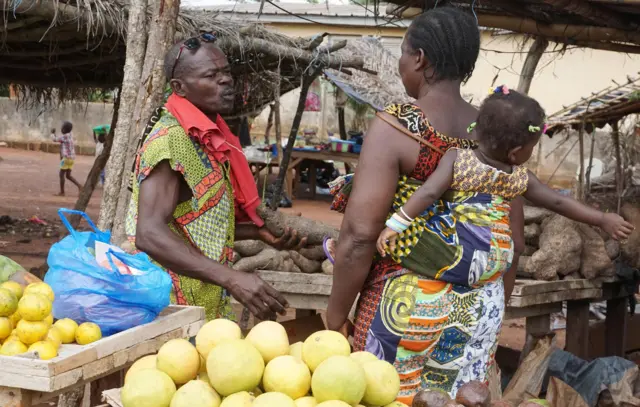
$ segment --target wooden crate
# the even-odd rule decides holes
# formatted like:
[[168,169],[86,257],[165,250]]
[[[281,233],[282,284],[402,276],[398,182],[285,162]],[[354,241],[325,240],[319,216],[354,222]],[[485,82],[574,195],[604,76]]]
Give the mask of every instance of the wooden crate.
[[83,383],[87,383],[124,368],[142,356],[154,353],[169,339],[193,337],[205,322],[204,308],[198,307],[169,306],[151,323],[139,326],[102,339],[89,345],[61,345],[58,357],[47,361],[30,359],[18,356],[12,357],[0,356],[0,402],[5,397],[11,388],[47,393],[60,392]]

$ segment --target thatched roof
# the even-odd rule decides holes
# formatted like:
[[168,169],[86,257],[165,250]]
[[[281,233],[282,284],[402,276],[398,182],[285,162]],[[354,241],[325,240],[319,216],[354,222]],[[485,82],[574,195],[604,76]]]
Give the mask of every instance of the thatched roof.
[[[0,24],[0,83],[16,85],[22,96],[34,100],[61,100],[79,97],[92,89],[111,89],[119,86],[122,80],[125,55],[128,0],[0,0],[1,19]],[[343,53],[335,57],[329,56],[327,49],[320,47],[312,39],[292,38],[266,30],[263,26],[216,18],[218,14],[199,10],[180,10],[177,38],[186,38],[205,31],[218,32],[220,46],[225,50],[231,63],[238,93],[236,108],[232,116],[258,112],[273,99],[278,68],[281,74],[281,94],[299,87],[301,73],[313,62],[336,67],[352,68],[362,64],[362,60],[358,61]]]
[[365,103],[377,110],[381,110],[389,103],[413,102],[414,100],[407,95],[398,72],[398,59],[386,49],[378,39],[373,37],[363,37],[362,39],[349,41],[344,50],[352,55],[360,55],[364,60],[364,67],[376,72],[377,75],[361,71],[354,71],[351,75],[332,69],[325,70],[325,77],[341,89],[349,96],[357,100],[361,103]]
[[390,3],[387,9],[387,14],[402,15],[403,18],[410,18],[430,8],[450,4],[474,12],[481,26],[546,37],[552,41],[562,43],[621,52],[640,53],[640,2],[634,0],[463,0],[383,0]]
[[637,77],[629,77],[625,83],[613,85],[589,96],[583,98],[579,101],[549,116],[549,127],[548,134],[552,135],[561,130],[570,128],[579,129],[584,121],[587,132],[592,132],[594,127],[601,128],[608,124],[618,121],[628,115],[640,113],[640,71]]

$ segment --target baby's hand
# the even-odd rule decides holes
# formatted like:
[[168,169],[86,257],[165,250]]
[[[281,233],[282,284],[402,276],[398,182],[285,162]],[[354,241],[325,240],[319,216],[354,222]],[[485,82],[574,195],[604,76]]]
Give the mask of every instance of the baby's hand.
[[386,257],[387,251],[391,251],[395,250],[395,244],[398,233],[387,227],[381,233],[378,239],[376,244],[378,251],[382,257]]
[[614,213],[605,213],[603,215],[600,227],[611,236],[614,240],[623,240],[629,237],[629,236],[634,229],[633,225],[626,221],[620,216]]

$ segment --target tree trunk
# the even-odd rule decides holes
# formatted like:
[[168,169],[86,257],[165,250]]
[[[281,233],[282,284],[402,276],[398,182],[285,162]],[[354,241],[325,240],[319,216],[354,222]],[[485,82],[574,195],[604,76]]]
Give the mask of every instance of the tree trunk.
[[146,18],[147,0],[131,0],[129,14],[126,55],[123,80],[121,88],[120,103],[123,112],[119,114],[106,168],[106,176],[98,226],[104,230],[111,229],[116,215],[116,210],[122,182],[124,163],[130,137],[131,123],[135,106],[142,67],[144,60],[147,39]]
[[539,62],[544,52],[549,45],[549,41],[543,37],[536,37],[530,48],[522,68],[518,85],[517,91],[524,94],[528,94],[529,92],[532,80]]
[[156,6],[152,25],[150,29],[145,58],[133,120],[126,152],[118,200],[116,208],[116,215],[112,229],[112,239],[117,245],[125,239],[124,223],[129,204],[130,196],[129,186],[130,180],[130,171],[132,167],[138,140],[152,113],[162,102],[167,78],[164,73],[164,58],[166,53],[173,44],[175,33],[180,0],[164,0]]
[[317,78],[317,74],[314,73],[310,75],[304,75],[302,82],[298,105],[294,118],[286,147],[281,158],[279,169],[279,173],[275,183],[274,191],[270,205],[271,209],[276,210],[280,201],[285,180],[294,144],[297,136],[298,130],[302,117],[304,111],[307,94],[311,84]]
[[[113,143],[114,135],[116,129],[119,113],[120,100],[122,95],[121,90],[118,90],[117,96],[114,102],[113,113],[110,130],[104,142],[104,148],[102,152],[95,160],[80,195],[77,200],[74,209],[80,211],[86,211],[86,209],[100,177],[100,174],[105,167],[108,160]],[[76,229],[81,219],[81,218],[75,215],[71,218],[71,224]]]

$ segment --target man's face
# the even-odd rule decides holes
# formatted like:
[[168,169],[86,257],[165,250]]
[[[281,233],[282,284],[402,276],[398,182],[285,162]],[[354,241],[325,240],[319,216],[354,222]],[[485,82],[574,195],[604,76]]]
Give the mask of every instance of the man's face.
[[194,51],[184,49],[180,58],[177,62],[178,66],[175,78],[171,80],[172,89],[178,96],[183,96],[207,115],[214,115],[220,113],[227,113],[232,110],[235,98],[234,83],[230,70],[230,66],[224,53],[212,44],[202,43],[200,47]]

